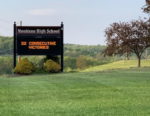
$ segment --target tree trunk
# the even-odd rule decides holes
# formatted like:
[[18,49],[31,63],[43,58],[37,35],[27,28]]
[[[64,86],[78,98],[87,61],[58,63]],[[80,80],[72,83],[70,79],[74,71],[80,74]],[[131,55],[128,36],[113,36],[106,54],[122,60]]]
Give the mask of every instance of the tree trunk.
[[127,60],[129,60],[129,55],[127,51],[126,56]]
[[139,55],[138,60],[138,67],[141,67],[141,57]]

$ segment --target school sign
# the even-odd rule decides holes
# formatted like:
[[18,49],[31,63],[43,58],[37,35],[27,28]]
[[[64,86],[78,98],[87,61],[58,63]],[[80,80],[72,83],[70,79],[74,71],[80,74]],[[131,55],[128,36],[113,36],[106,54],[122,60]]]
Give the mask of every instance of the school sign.
[[61,61],[61,69],[63,72],[63,35],[64,27],[62,22],[60,26],[17,26],[15,22],[14,25],[14,68],[16,65],[16,56],[19,55],[46,55],[55,56],[60,55]]

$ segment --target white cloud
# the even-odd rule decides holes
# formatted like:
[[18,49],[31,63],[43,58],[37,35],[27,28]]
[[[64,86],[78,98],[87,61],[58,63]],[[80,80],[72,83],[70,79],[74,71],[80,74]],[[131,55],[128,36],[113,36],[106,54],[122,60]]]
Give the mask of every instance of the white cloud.
[[28,14],[36,16],[51,16],[56,14],[56,10],[52,9],[31,9],[33,10],[29,10],[28,13]]

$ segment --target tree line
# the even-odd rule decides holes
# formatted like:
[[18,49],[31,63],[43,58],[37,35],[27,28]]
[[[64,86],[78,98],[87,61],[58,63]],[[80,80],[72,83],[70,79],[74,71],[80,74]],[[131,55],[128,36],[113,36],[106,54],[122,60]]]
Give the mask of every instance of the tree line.
[[[107,46],[102,45],[81,45],[69,44],[65,44],[64,47],[64,62],[65,70],[75,70],[80,69],[78,70],[84,69],[89,67],[98,65],[108,63],[112,61],[112,58],[109,57],[105,58],[104,57],[102,54],[102,50],[103,52],[106,47]],[[8,37],[0,36],[0,54],[1,58],[0,60],[3,61],[10,60],[8,61],[10,62],[6,63],[1,62],[1,66],[3,67],[7,67],[5,65],[9,63],[11,63],[11,65],[9,65],[7,66],[11,66],[9,69],[12,69],[12,64],[13,60],[12,58],[13,52],[13,37]],[[28,60],[32,61],[37,67],[41,68],[40,65],[42,61],[46,56],[28,56],[26,57],[30,59]],[[58,58],[55,58],[51,60],[58,60]],[[21,57],[25,57],[27,56],[24,56]],[[6,56],[8,57],[5,57]],[[8,58],[9,57],[11,58]]]

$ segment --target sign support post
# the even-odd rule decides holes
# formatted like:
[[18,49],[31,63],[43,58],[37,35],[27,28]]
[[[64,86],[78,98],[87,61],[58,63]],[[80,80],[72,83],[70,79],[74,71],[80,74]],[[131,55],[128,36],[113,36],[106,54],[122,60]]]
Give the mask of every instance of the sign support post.
[[65,38],[63,37],[64,25],[62,21],[61,23],[61,39],[62,37],[61,42],[61,48],[62,46],[61,51],[61,72],[63,72],[64,66],[64,43],[63,45],[64,41],[63,39]]
[[16,66],[16,38],[17,40],[16,35],[16,22],[14,22],[14,44],[13,48],[14,46],[13,51],[13,65],[15,69]]
[[[18,55],[18,63],[22,62],[21,61],[21,55]],[[20,26],[22,26],[22,21],[20,21]]]

